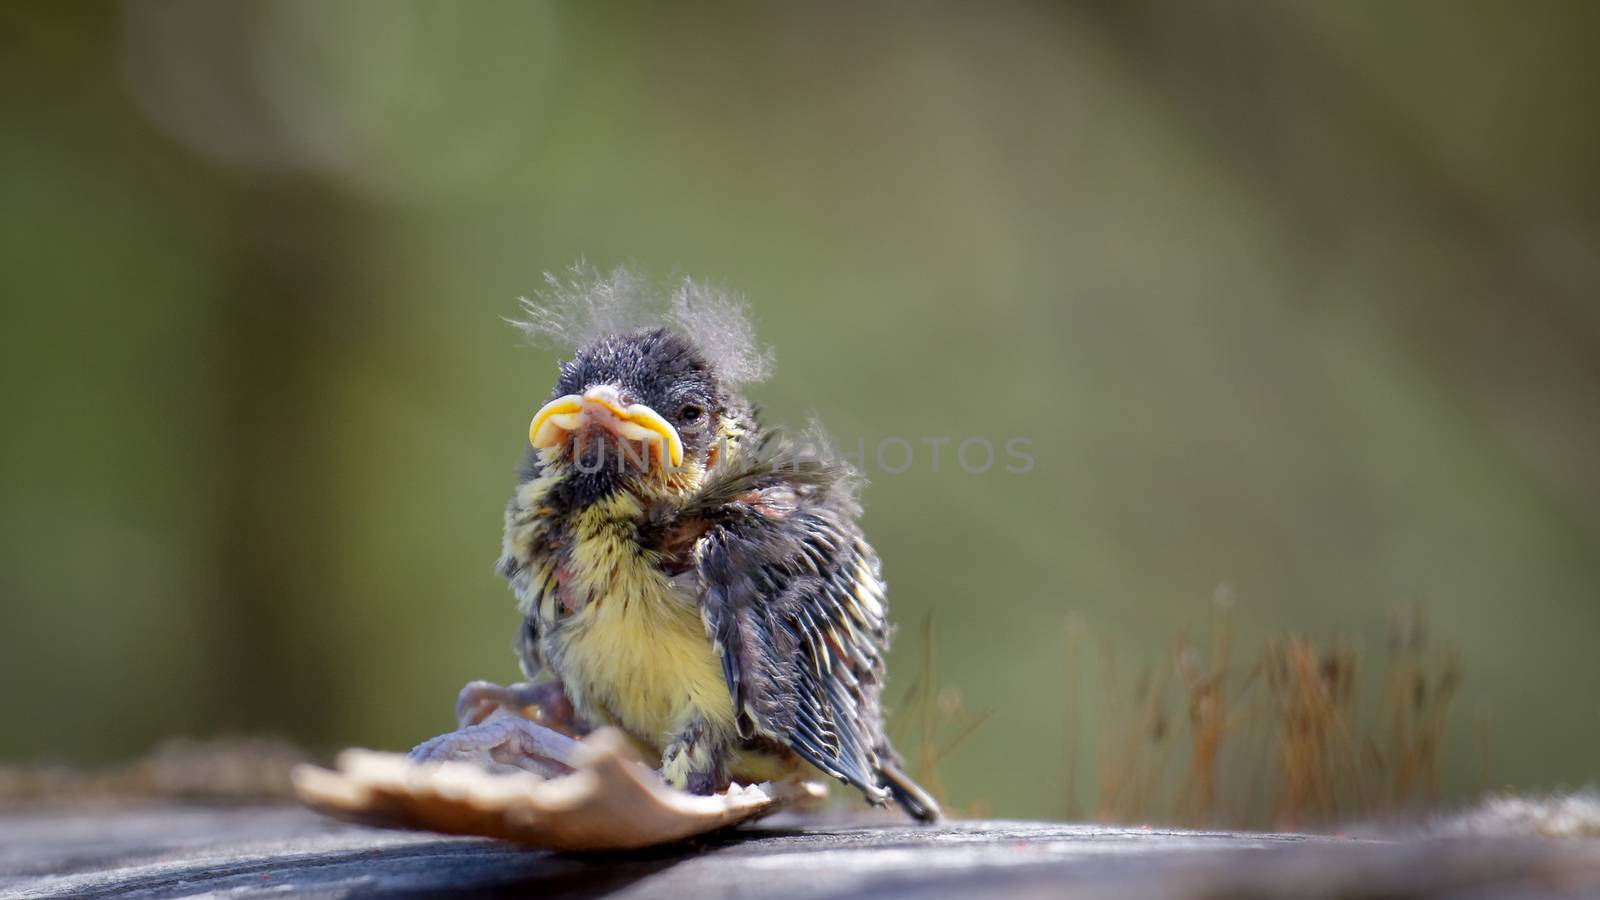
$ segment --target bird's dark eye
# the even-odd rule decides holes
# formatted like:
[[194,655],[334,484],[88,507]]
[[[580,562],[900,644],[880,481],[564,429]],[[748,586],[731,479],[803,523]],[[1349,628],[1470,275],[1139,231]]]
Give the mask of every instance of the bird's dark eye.
[[678,414],[678,418],[682,421],[688,424],[693,424],[699,422],[702,418],[704,414],[704,410],[700,406],[693,404],[686,404],[679,409]]

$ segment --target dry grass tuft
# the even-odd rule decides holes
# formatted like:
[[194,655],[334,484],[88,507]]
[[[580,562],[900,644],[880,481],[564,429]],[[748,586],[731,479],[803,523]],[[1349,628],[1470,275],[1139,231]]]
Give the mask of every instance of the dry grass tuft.
[[[1268,640],[1250,663],[1237,662],[1231,596],[1220,590],[1208,639],[1200,643],[1181,633],[1167,655],[1125,677],[1109,642],[1100,646],[1099,708],[1094,817],[1107,822],[1167,821],[1196,826],[1316,827],[1358,818],[1418,819],[1438,803],[1440,770],[1451,707],[1463,676],[1455,653],[1429,653],[1420,616],[1413,610],[1395,614],[1376,702],[1369,713],[1361,704],[1368,687],[1361,657],[1346,640],[1319,644],[1303,636],[1287,635]],[[1084,687],[1080,666],[1086,638],[1081,622],[1068,622],[1065,693],[1070,730],[1063,758],[1066,769],[1065,813],[1078,817],[1085,805],[1077,784]]]
[[973,714],[966,709],[958,688],[939,684],[936,675],[936,647],[934,637],[934,617],[930,612],[922,622],[922,652],[916,675],[897,705],[890,726],[902,748],[910,748],[906,762],[912,777],[934,796],[949,815],[983,817],[989,813],[987,802],[980,800],[966,808],[955,807],[951,802],[946,784],[939,771],[940,764],[984,724],[992,715],[992,710]]
[[1357,656],[1339,643],[1319,651],[1304,638],[1291,636],[1269,642],[1265,651],[1264,666],[1275,713],[1276,746],[1280,780],[1275,807],[1275,821],[1290,828],[1310,822],[1332,822],[1362,807],[1361,761],[1358,757],[1354,708]]
[[1437,805],[1439,794],[1438,774],[1449,715],[1462,678],[1459,655],[1448,650],[1438,662],[1431,662],[1426,651],[1423,624],[1415,610],[1398,610],[1391,628],[1385,696],[1385,756],[1380,759],[1380,770],[1387,773],[1387,804],[1394,808],[1415,813]]

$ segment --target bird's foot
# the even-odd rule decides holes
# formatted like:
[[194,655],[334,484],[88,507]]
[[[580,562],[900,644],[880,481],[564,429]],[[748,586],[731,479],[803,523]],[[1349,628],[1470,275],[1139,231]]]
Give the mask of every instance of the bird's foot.
[[408,755],[411,761],[420,763],[454,761],[474,762],[491,771],[531,771],[549,778],[567,774],[577,767],[580,744],[574,739],[528,719],[511,715],[503,715],[431,739],[415,747]]
[[708,795],[721,790],[729,785],[727,744],[714,740],[709,726],[702,720],[697,719],[678,732],[662,753],[661,777],[672,787],[693,794]]
[[458,725],[465,728],[483,723],[499,712],[509,713],[521,718],[533,720],[572,736],[581,736],[590,730],[578,715],[559,681],[502,685],[487,681],[472,681],[462,688],[456,703],[455,712]]

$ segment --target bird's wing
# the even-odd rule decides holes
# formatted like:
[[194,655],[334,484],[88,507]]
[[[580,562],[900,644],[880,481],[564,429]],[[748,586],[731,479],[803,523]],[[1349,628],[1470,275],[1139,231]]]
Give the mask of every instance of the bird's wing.
[[832,495],[776,486],[752,492],[725,510],[695,545],[695,562],[702,588],[701,611],[708,632],[718,647],[741,730],[775,739],[818,768],[857,787],[877,802],[889,796],[880,783],[878,749],[882,742],[879,696],[884,672],[883,651],[888,638],[884,594],[877,557],[863,539],[848,507]]

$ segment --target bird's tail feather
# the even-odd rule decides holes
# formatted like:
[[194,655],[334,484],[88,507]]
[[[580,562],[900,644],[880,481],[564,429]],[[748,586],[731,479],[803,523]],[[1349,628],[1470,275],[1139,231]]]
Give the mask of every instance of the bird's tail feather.
[[937,822],[943,815],[939,805],[929,793],[911,779],[897,764],[885,762],[879,770],[884,786],[888,788],[895,801],[912,817],[923,823]]

